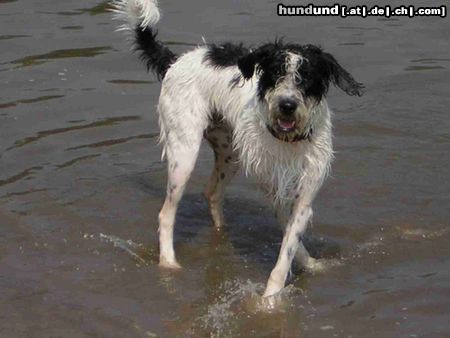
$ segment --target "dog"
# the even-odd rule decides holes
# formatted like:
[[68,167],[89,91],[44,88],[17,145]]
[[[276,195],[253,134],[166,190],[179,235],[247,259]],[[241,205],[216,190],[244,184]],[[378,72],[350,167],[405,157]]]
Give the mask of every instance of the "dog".
[[313,213],[311,205],[329,170],[333,154],[331,113],[325,98],[330,84],[335,85],[349,95],[362,95],[364,87],[353,78],[336,60],[332,55],[313,45],[301,45],[278,40],[250,49],[241,44],[204,44],[181,55],[176,55],[158,39],[154,28],[161,17],[157,0],[117,0],[112,3],[115,18],[124,22],[118,29],[131,32],[136,52],[140,51],[140,57],[162,82],[158,106],[160,133],[160,139],[164,147],[163,154],[168,163],[168,178],[166,198],[159,215],[160,266],[173,269],[180,268],[174,253],[173,236],[176,211],[187,182],[194,168],[202,140],[206,139],[214,151],[215,159],[214,169],[205,190],[214,226],[220,229],[225,222],[222,209],[225,188],[241,166],[248,175],[254,175],[262,189],[270,199],[280,222],[286,226],[277,262],[270,274],[263,297],[273,296],[283,289],[294,258],[306,269],[320,269],[321,262],[311,257],[303,244],[304,235]]

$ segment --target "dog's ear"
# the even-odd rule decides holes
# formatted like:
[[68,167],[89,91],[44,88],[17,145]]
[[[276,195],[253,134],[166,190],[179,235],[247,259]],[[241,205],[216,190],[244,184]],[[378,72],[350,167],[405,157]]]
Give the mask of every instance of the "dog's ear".
[[321,56],[323,60],[326,65],[330,79],[334,84],[348,94],[353,96],[355,95],[362,96],[364,92],[364,85],[356,81],[349,72],[344,69],[336,60],[331,54],[323,52]]
[[256,52],[251,52],[246,55],[242,57],[238,60],[238,67],[241,72],[244,79],[247,80],[253,77],[253,73],[254,74],[257,61],[257,56]]

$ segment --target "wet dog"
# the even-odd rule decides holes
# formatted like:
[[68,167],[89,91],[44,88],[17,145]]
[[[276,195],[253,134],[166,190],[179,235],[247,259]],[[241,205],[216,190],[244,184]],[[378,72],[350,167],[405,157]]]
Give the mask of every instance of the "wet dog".
[[273,203],[277,216],[284,226],[284,235],[277,262],[269,277],[264,296],[274,295],[283,288],[294,257],[306,269],[316,269],[321,263],[310,256],[301,241],[312,215],[312,203],[328,172],[333,155],[330,113],[325,97],[330,84],[334,84],[349,95],[361,95],[363,87],[341,66],[332,55],[313,45],[302,45],[277,41],[251,49],[239,44],[206,44],[184,54],[177,56],[158,40],[154,27],[160,18],[157,0],[115,0],[114,5],[115,17],[125,23],[120,29],[131,32],[137,49],[149,69],[155,72],[162,84],[158,107],[161,140],[168,163],[167,195],[159,216],[160,267],[179,268],[173,245],[173,232],[177,207],[195,164],[203,137],[210,143],[215,155],[215,166],[205,191],[214,224],[219,229],[224,223],[222,208],[225,188],[241,165],[248,175],[254,175]]

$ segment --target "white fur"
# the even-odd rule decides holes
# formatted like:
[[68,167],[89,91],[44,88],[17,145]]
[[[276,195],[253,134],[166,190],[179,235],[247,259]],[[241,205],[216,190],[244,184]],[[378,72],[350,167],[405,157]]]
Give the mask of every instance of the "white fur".
[[[178,143],[191,147],[195,130],[200,135],[208,124],[212,105],[221,112],[234,129],[233,146],[239,151],[241,161],[247,175],[256,175],[266,191],[274,196],[276,203],[291,199],[294,191],[307,181],[306,176],[316,176],[320,182],[327,174],[332,154],[331,126],[330,112],[324,100],[313,109],[314,136],[311,141],[288,143],[276,139],[270,134],[265,125],[264,108],[256,96],[257,85],[257,75],[250,81],[245,82],[242,86],[231,87],[230,83],[239,71],[236,66],[223,69],[215,69],[203,63],[206,47],[200,47],[185,54],[169,69],[163,82],[159,107],[161,126],[161,139],[165,145],[167,140],[166,134],[169,130]],[[185,102],[195,102],[195,106],[186,106]]]
[[[180,56],[168,70],[163,81],[158,107],[161,139],[168,162],[168,184],[166,201],[159,215],[160,227],[160,266],[179,268],[173,247],[173,230],[177,206],[194,166],[205,130],[210,126],[213,111],[221,112],[224,122],[232,132],[232,147],[226,152],[235,154],[247,175],[254,175],[271,198],[278,214],[284,213],[286,228],[278,261],[270,276],[264,296],[270,296],[276,293],[283,287],[295,252],[301,263],[312,267],[316,264],[299,241],[304,233],[312,214],[311,204],[328,171],[333,152],[330,113],[326,101],[308,103],[311,109],[305,110],[305,124],[313,128],[314,132],[310,140],[289,143],[276,139],[268,130],[266,126],[272,102],[280,93],[295,92],[296,72],[292,64],[303,60],[302,56],[290,53],[287,74],[273,92],[267,93],[267,101],[262,101],[257,97],[258,71],[252,79],[235,86],[229,85],[240,73],[238,67],[215,68],[204,62],[207,46],[201,46]],[[128,29],[133,29],[138,26],[155,25],[160,16],[156,0],[117,0],[115,4],[117,19],[126,20]],[[221,223],[220,210],[224,187],[219,178],[221,171],[227,175],[227,183],[235,169],[221,160],[225,157],[220,154],[216,159],[216,168],[207,190],[214,220],[218,227]]]
[[157,0],[114,0],[112,3],[113,8],[112,10],[115,14],[114,19],[125,22],[125,24],[120,26],[118,30],[134,30],[138,25],[144,28],[148,26],[153,27],[160,19],[160,13]]

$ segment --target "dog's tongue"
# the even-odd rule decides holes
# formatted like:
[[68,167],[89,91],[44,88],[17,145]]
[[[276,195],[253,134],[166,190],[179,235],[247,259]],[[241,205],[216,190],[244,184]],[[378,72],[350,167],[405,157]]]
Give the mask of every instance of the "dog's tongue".
[[295,125],[295,121],[287,121],[279,119],[278,118],[278,123],[281,128],[287,130],[293,129]]

